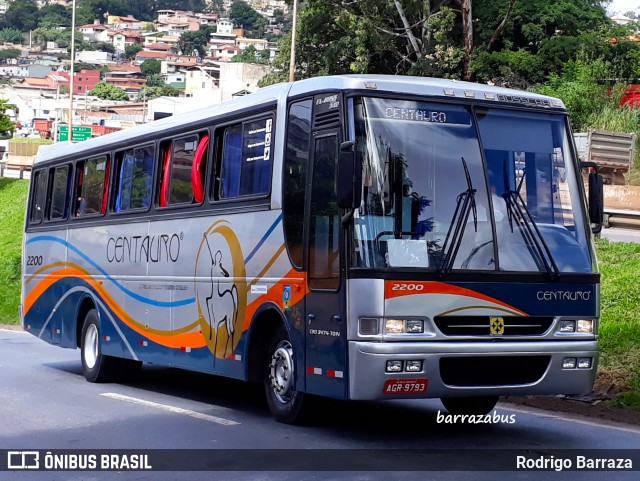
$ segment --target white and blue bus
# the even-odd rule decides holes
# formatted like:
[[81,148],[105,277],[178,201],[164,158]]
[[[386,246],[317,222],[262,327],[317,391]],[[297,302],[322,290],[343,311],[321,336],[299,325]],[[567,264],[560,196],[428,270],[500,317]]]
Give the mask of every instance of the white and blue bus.
[[62,142],[41,150],[34,162],[25,225],[21,316],[24,329],[47,342],[67,348],[80,348],[83,373],[89,382],[106,382],[135,372],[146,362],[264,383],[270,412],[281,422],[297,422],[306,413],[310,395],[359,400],[439,398],[451,413],[488,413],[501,395],[586,393],[593,387],[598,357],[599,282],[592,233],[602,221],[601,177],[592,171],[586,190],[563,103],[556,98],[476,84],[425,78],[365,75],[317,78],[269,87],[236,100],[74,144]]

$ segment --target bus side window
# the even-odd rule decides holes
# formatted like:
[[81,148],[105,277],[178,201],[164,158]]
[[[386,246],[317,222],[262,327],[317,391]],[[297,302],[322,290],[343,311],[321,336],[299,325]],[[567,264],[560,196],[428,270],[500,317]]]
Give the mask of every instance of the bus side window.
[[166,207],[168,204],[169,190],[169,186],[171,178],[171,161],[172,141],[164,142],[162,143],[161,150],[162,172],[160,184],[160,192],[159,207]]
[[109,169],[109,162],[108,157],[101,157],[78,162],[77,167],[75,194],[76,204],[74,210],[74,217],[80,217],[103,214],[105,203],[107,177]]
[[124,151],[117,154],[116,160],[117,164],[116,169],[115,204],[114,206],[115,212],[122,212],[134,209],[148,208],[151,204],[154,158],[154,150],[153,146],[145,146]]
[[222,149],[220,163],[220,174],[218,195],[220,199],[230,199],[245,196],[262,195],[270,193],[272,156],[271,157],[273,126],[273,118],[269,117],[230,126],[224,129],[222,136]]
[[69,176],[69,165],[59,167],[55,168],[52,175],[48,219],[53,220],[63,219],[67,217],[69,204],[67,194],[68,196]]
[[201,203],[203,199],[203,176],[207,153],[208,141],[208,132],[200,135],[195,134],[180,138],[164,143],[162,158],[163,169],[160,188],[160,207],[171,205],[191,203]]
[[30,222],[34,224],[42,223],[46,200],[47,186],[47,171],[43,170],[35,172],[35,179],[33,183],[34,187],[30,216]]

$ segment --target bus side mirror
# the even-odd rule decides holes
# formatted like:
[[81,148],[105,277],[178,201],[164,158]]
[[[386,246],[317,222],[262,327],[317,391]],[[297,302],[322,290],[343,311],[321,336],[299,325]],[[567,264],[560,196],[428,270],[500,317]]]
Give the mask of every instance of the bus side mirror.
[[604,202],[603,179],[602,175],[598,173],[596,164],[589,162],[583,162],[581,167],[594,167],[595,170],[590,172],[588,176],[588,210],[590,223],[593,224],[592,231],[595,235],[601,232],[604,219]]
[[355,145],[355,141],[348,141],[340,143],[340,152],[337,170],[337,179],[336,186],[338,207],[345,209],[355,209],[360,206],[362,194],[362,154],[354,150]]

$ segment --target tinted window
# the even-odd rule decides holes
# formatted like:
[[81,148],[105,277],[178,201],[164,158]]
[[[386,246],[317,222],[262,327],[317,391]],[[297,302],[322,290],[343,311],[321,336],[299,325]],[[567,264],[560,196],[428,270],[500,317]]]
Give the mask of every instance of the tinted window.
[[225,199],[269,193],[271,180],[271,156],[273,121],[272,117],[235,125],[225,128],[222,138],[223,145],[219,183],[220,185],[219,198]]
[[35,173],[35,177],[33,183],[33,192],[30,219],[32,223],[40,223],[42,220],[46,201],[47,179],[47,171],[39,171]]
[[289,112],[287,127],[287,138],[285,164],[283,176],[283,201],[285,234],[290,257],[294,265],[301,267],[303,260],[303,237],[306,175],[310,149],[311,111],[312,103],[310,99],[292,105]]
[[316,139],[314,156],[310,219],[309,283],[311,288],[326,289],[338,289],[340,284],[339,271],[339,254],[340,246],[339,241],[340,225],[341,221],[337,204],[335,178],[336,164],[338,153],[338,143],[336,134]]
[[147,146],[128,150],[117,154],[116,185],[115,212],[122,212],[132,209],[147,208],[151,205],[154,156],[154,150],[152,146]]
[[50,207],[49,214],[49,219],[64,219],[67,215],[67,209],[68,203],[67,198],[69,166],[62,166],[64,167],[59,167],[54,170],[52,182]]
[[105,189],[105,181],[109,166],[107,157],[101,157],[84,161],[78,163],[76,185],[76,197],[75,216],[80,217],[100,214],[103,213],[104,198],[106,194]]

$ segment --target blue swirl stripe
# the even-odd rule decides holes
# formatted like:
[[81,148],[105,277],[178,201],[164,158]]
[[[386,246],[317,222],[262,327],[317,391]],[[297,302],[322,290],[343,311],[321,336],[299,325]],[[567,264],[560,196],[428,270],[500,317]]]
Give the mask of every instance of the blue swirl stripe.
[[179,307],[191,304],[195,302],[195,297],[173,302],[159,301],[142,296],[128,289],[115,280],[99,265],[75,246],[62,239],[52,236],[43,235],[34,237],[30,239],[26,242],[27,245],[38,242],[55,242],[63,245],[77,254],[84,260],[103,275],[119,289],[127,295],[140,302],[157,307]]
[[257,252],[264,243],[269,236],[274,230],[281,221],[284,215],[280,214],[261,239],[257,244],[250,254],[244,260],[245,264],[247,264]]

